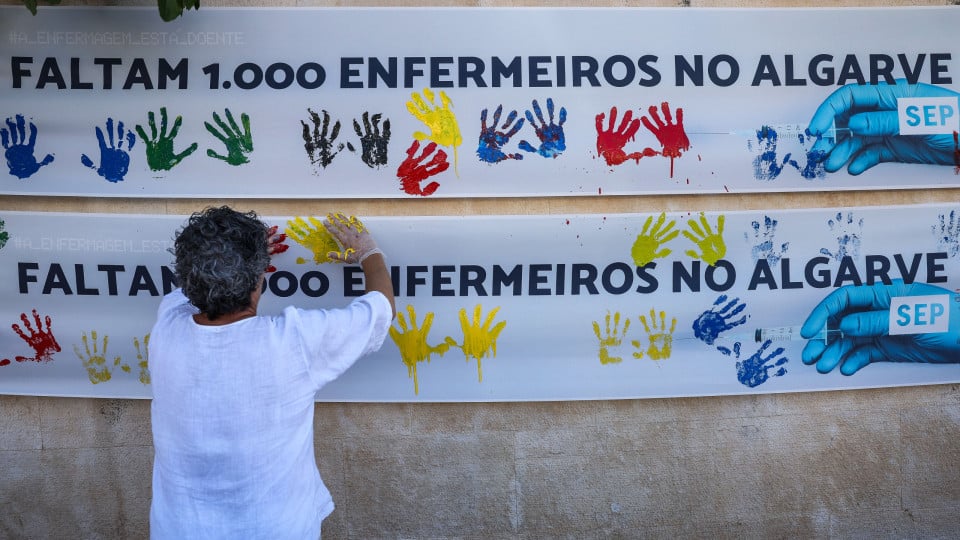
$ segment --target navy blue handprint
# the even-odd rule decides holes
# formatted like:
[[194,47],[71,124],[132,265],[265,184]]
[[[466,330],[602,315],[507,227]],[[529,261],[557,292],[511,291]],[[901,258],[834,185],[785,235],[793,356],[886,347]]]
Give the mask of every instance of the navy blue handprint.
[[[781,356],[784,352],[784,348],[778,347],[764,358],[763,353],[771,346],[772,341],[767,340],[755,353],[745,360],[736,362],[738,380],[745,386],[752,388],[764,383],[772,377],[784,376],[788,372],[784,366],[789,360],[785,357]],[[769,371],[773,369],[777,370],[771,374]]]
[[511,137],[517,133],[524,123],[524,118],[517,119],[518,114],[515,110],[511,111],[498,132],[497,128],[502,112],[503,107],[501,103],[494,112],[491,124],[487,125],[487,115],[488,111],[485,107],[481,112],[481,130],[477,152],[480,160],[489,163],[495,163],[510,159],[523,160],[523,155],[518,153],[506,154],[502,149]]
[[[527,140],[522,140],[519,144],[519,148],[526,151],[539,154],[544,157],[555,158],[565,151],[565,135],[563,129],[567,113],[564,107],[560,108],[558,124],[554,122],[554,104],[552,98],[547,98],[547,107],[548,121],[544,119],[543,113],[537,100],[533,100],[532,104],[534,113],[527,109],[525,115],[531,126],[533,126],[540,141],[539,148],[534,148]],[[536,121],[533,114],[536,113]]]
[[[107,137],[98,125],[96,131],[100,152],[100,166],[95,165],[91,159],[84,153],[81,157],[82,164],[89,168],[96,170],[97,174],[111,182],[117,182],[122,181],[129,168],[130,158],[128,151],[135,145],[135,137],[132,132],[124,130],[123,122],[118,122],[116,132],[116,141],[114,137],[113,119],[108,117],[106,123]],[[126,141],[126,149],[123,148]]]
[[747,318],[745,314],[731,323],[731,319],[742,312],[746,308],[746,304],[740,302],[737,297],[724,304],[727,300],[727,295],[720,295],[714,303],[712,308],[704,312],[693,322],[694,337],[711,346],[721,333],[745,323]]
[[52,162],[54,158],[53,154],[48,154],[38,163],[34,154],[37,132],[36,126],[30,121],[29,126],[29,134],[27,136],[26,121],[23,115],[17,114],[14,120],[10,118],[6,119],[7,128],[0,128],[0,139],[5,150],[5,157],[10,174],[21,179],[29,178],[42,167]]

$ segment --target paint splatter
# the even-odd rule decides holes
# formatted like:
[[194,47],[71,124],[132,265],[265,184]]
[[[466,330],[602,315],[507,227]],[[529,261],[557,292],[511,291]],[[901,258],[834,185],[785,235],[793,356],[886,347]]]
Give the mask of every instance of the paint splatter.
[[[948,217],[942,213],[938,217],[938,224],[931,227],[933,234],[937,241],[938,249],[947,252],[950,257],[955,258],[960,254],[960,222],[956,210],[951,210]],[[2,221],[0,221],[0,229],[2,229]],[[1,248],[3,243],[0,243]]]
[[4,230],[5,224],[4,220],[0,218],[0,249],[3,249],[9,239],[9,233]]
[[207,149],[207,156],[221,160],[233,166],[238,166],[249,162],[248,155],[254,150],[252,138],[250,118],[245,112],[241,114],[242,129],[236,122],[230,110],[225,108],[226,123],[224,122],[216,112],[212,113],[214,121],[220,129],[220,131],[208,122],[204,122],[205,129],[223,143],[227,151],[227,155],[222,155],[211,149]]
[[415,92],[411,94],[412,100],[406,103],[408,112],[423,123],[431,131],[427,133],[419,131],[413,132],[413,137],[418,141],[429,140],[439,145],[452,149],[454,156],[454,169],[457,170],[458,154],[458,148],[462,143],[460,127],[452,110],[452,102],[444,91],[440,91],[441,106],[436,105],[434,92],[428,88],[424,88],[422,97]]
[[541,108],[537,100],[532,101],[533,112],[527,110],[525,114],[530,126],[534,127],[536,135],[540,142],[539,146],[535,148],[527,140],[521,140],[519,148],[528,152],[536,153],[546,158],[556,158],[565,151],[565,136],[563,128],[567,114],[565,107],[561,107],[559,113],[559,122],[554,121],[554,103],[551,97],[546,99],[548,119],[544,118]]
[[[121,356],[116,356],[111,365],[107,361],[108,336],[104,335],[102,342],[102,348],[98,349],[98,337],[97,333],[94,329],[90,334],[90,340],[84,331],[82,335],[82,340],[84,347],[83,353],[78,345],[74,345],[74,350],[87,372],[89,380],[93,384],[109,381],[112,377],[113,370],[118,367],[125,372],[130,372],[130,366],[126,364],[121,364]],[[93,344],[91,349],[90,343],[91,339]]]
[[430,312],[425,315],[421,328],[417,324],[415,311],[413,305],[408,305],[407,310],[409,317],[409,326],[403,314],[398,312],[397,319],[399,330],[391,325],[389,332],[392,339],[399,349],[403,363],[407,366],[409,377],[413,379],[415,395],[419,393],[419,383],[417,369],[418,363],[429,362],[433,353],[441,356],[452,346],[446,342],[435,345],[428,345],[427,336],[433,324],[434,313]]
[[271,273],[277,271],[276,267],[272,263],[272,256],[285,252],[289,249],[289,245],[285,243],[287,235],[283,233],[278,233],[279,226],[275,225],[268,229],[267,233],[268,239],[268,253],[271,257],[271,262],[265,272]]
[[683,108],[676,108],[676,123],[673,122],[673,116],[668,102],[661,102],[662,120],[656,106],[649,106],[648,111],[650,118],[646,116],[642,117],[642,123],[655,136],[662,146],[661,155],[670,158],[670,179],[674,174],[674,160],[682,156],[683,152],[689,150],[690,146],[689,138],[685,132],[683,124]]
[[[123,122],[118,122],[115,141],[114,122],[109,116],[106,121],[106,137],[103,131],[98,125],[95,129],[100,151],[100,166],[94,164],[91,158],[83,153],[81,157],[81,163],[85,166],[95,170],[97,174],[110,182],[116,183],[122,181],[129,168],[130,160],[129,150],[134,146],[136,140],[133,132],[125,131]],[[123,148],[126,142],[126,149]]]
[[687,221],[689,230],[684,230],[683,235],[700,249],[699,253],[693,250],[686,250],[686,254],[693,258],[703,260],[712,266],[726,254],[726,246],[722,236],[724,228],[725,216],[721,214],[717,217],[716,233],[707,219],[704,212],[700,212],[699,224],[696,220]]
[[[764,353],[773,343],[769,340],[764,342],[758,350],[746,360],[740,361],[739,359],[741,348],[739,343],[734,344],[734,352],[737,359],[736,365],[738,381],[745,386],[753,388],[768,381],[772,377],[784,376],[788,372],[784,365],[788,362],[788,358],[781,356],[786,349],[779,347],[764,357]],[[723,353],[729,355],[730,349],[720,348]],[[776,369],[772,374],[769,372]]]
[[[407,157],[399,167],[396,174],[400,181],[402,190],[406,193],[411,195],[428,196],[433,194],[441,185],[434,181],[425,186],[421,185],[426,179],[446,171],[449,167],[447,160],[447,155],[442,149],[438,149],[435,142],[428,143],[419,156],[415,156],[420,144],[418,140],[414,140],[410,147],[406,150]],[[426,160],[432,154],[430,161]]]
[[490,311],[483,323],[481,324],[482,307],[479,303],[474,310],[472,321],[468,321],[466,308],[462,308],[459,312],[459,317],[463,334],[463,341],[459,344],[451,337],[446,337],[445,341],[449,346],[461,348],[468,362],[471,358],[477,359],[478,380],[482,382],[482,370],[481,359],[490,356],[496,357],[496,340],[506,325],[506,321],[502,321],[491,327],[500,308],[496,307]]
[[745,240],[751,244],[751,255],[754,262],[763,259],[769,262],[771,266],[777,265],[787,251],[789,246],[789,242],[782,243],[776,250],[774,240],[777,231],[778,221],[775,219],[765,215],[763,218],[763,225],[758,221],[751,221],[751,227],[753,230],[753,235],[751,239],[750,233],[744,233]]
[[138,379],[142,384],[147,385],[151,384],[151,379],[149,369],[149,360],[148,355],[150,334],[146,334],[143,339],[142,346],[142,350],[140,340],[134,336],[133,342],[137,355],[139,372]]
[[698,339],[709,345],[713,344],[720,334],[745,323],[747,319],[746,314],[735,319],[746,307],[745,303],[740,302],[739,298],[728,299],[727,295],[720,295],[714,302],[712,307],[698,316],[693,324],[694,335]]
[[194,142],[182,152],[178,154],[174,152],[174,140],[177,136],[182,123],[182,117],[178,115],[175,120],[168,134],[168,117],[166,107],[160,107],[160,128],[158,132],[154,111],[148,111],[148,126],[150,130],[149,137],[144,128],[138,124],[135,129],[144,143],[148,167],[153,171],[168,171],[194,152],[198,147],[198,143]]
[[624,149],[627,143],[633,141],[641,123],[639,119],[633,119],[631,109],[626,112],[619,126],[615,127],[618,112],[615,106],[610,109],[610,116],[607,129],[604,129],[603,122],[605,118],[605,113],[598,114],[595,119],[597,138],[596,144],[598,156],[603,157],[608,166],[617,166],[629,160],[633,160],[638,163],[644,157],[650,157],[660,154],[655,149],[647,147],[640,151],[627,154]]
[[836,251],[831,251],[826,248],[820,248],[820,253],[830,257],[837,261],[841,261],[845,257],[851,257],[855,258],[859,256],[861,244],[861,236],[863,225],[863,218],[855,220],[853,213],[849,211],[845,219],[842,212],[838,212],[833,219],[828,220],[828,226],[836,235],[837,243],[837,247]]
[[48,153],[39,163],[35,156],[35,147],[37,135],[37,128],[33,122],[29,122],[29,136],[27,132],[27,123],[25,117],[20,114],[15,114],[15,120],[7,117],[6,122],[7,128],[0,128],[0,140],[5,150],[6,163],[10,174],[20,179],[25,179],[33,175],[42,167],[54,161],[54,156]]
[[[327,110],[321,110],[323,116],[308,108],[312,127],[301,119],[302,131],[302,137],[304,141],[304,147],[310,162],[314,167],[315,174],[319,171],[318,166],[324,169],[331,164],[338,153],[344,149],[346,145],[341,142],[336,142],[342,125],[338,119],[331,128],[330,123],[331,117]],[[353,150],[352,144],[349,150]]]
[[378,113],[371,116],[366,112],[362,113],[363,130],[356,119],[353,120],[354,131],[360,137],[361,145],[361,159],[369,168],[378,168],[388,163],[388,148],[391,135],[389,118],[383,121],[382,128],[379,124],[382,114]]
[[625,319],[622,330],[620,327],[621,313],[616,311],[612,316],[613,323],[611,327],[611,313],[608,311],[605,318],[604,330],[602,334],[599,321],[593,321],[592,326],[599,345],[598,357],[602,365],[614,364],[622,362],[622,357],[611,354],[611,350],[620,348],[626,335],[631,323],[629,318]]
[[679,235],[679,230],[672,230],[676,224],[675,220],[666,221],[666,213],[661,213],[654,224],[652,215],[647,218],[640,233],[637,237],[631,249],[631,255],[637,267],[643,267],[656,259],[668,256],[672,251],[664,246]]
[[504,146],[509,142],[510,138],[520,130],[524,123],[524,118],[518,118],[517,110],[512,110],[504,121],[499,130],[497,129],[502,113],[502,104],[495,109],[490,125],[486,124],[488,111],[485,107],[481,112],[481,129],[477,151],[477,155],[480,160],[487,163],[497,163],[510,159],[522,160],[524,155],[517,153],[506,154],[503,150]]
[[[649,316],[649,324],[647,317],[641,314],[639,318],[647,335],[646,356],[652,360],[658,360],[670,358],[672,351],[673,335],[677,322],[675,317],[671,318],[670,327],[667,329],[666,315],[665,311],[659,311],[659,324],[656,310],[651,308]],[[643,345],[639,340],[633,340],[632,345],[639,350],[633,353],[634,358],[640,359],[644,356]]]
[[[41,363],[51,362],[54,353],[60,352],[61,348],[52,332],[50,316],[45,316],[43,321],[46,325],[45,331],[38,313],[35,308],[32,312],[36,328],[32,327],[26,313],[22,313],[20,318],[23,323],[23,327],[15,323],[11,325],[14,332],[34,350],[34,357],[19,356],[14,357],[17,362],[31,361]],[[4,359],[0,362],[0,366],[10,364],[10,359]]]
[[[301,217],[297,217],[292,220],[288,220],[285,232],[288,237],[309,250],[313,255],[314,264],[321,264],[339,261],[330,257],[329,253],[339,251],[340,247],[319,218],[309,217],[305,220]],[[308,261],[298,256],[295,263],[303,264]]]

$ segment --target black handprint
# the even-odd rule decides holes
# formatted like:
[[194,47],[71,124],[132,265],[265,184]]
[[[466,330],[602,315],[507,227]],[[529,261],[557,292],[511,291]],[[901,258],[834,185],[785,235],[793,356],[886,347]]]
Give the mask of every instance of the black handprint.
[[362,132],[360,125],[356,119],[353,120],[354,129],[361,141],[361,160],[369,167],[374,168],[387,164],[388,152],[388,144],[391,136],[389,119],[384,120],[381,130],[378,124],[382,115],[378,113],[370,117],[368,112],[363,112],[362,119],[364,128]]
[[[312,133],[307,123],[301,120],[304,145],[311,163],[325,168],[331,164],[336,154],[343,150],[345,146],[342,142],[335,145],[335,141],[339,135],[341,125],[338,119],[330,130],[330,115],[326,110],[322,110],[323,116],[322,120],[317,113],[308,108],[313,126]],[[350,151],[354,151],[353,145],[347,145]]]

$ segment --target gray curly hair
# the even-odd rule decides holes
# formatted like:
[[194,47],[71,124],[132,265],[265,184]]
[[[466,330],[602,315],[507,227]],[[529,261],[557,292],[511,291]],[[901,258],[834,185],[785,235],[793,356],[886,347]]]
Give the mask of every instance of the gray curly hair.
[[192,215],[185,226],[178,232],[172,252],[175,256],[175,271],[179,285],[190,302],[211,320],[248,308],[251,302],[251,294],[260,283],[260,278],[269,265],[267,226],[258,218],[255,212],[240,213],[226,206],[210,208]]

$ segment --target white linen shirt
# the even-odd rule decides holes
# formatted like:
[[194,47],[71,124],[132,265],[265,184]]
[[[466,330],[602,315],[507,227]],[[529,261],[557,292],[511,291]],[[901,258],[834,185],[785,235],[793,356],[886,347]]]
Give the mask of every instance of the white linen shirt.
[[321,522],[335,508],[330,493],[322,481],[315,462],[313,421],[316,391],[349,368],[358,358],[380,347],[393,320],[389,301],[379,292],[366,293],[342,309],[308,310],[288,307],[279,316],[257,316],[221,326],[198,325],[191,316],[198,312],[178,288],[163,298],[149,341],[149,366],[153,396],[151,415],[155,453],[150,521],[151,539],[317,539]]

